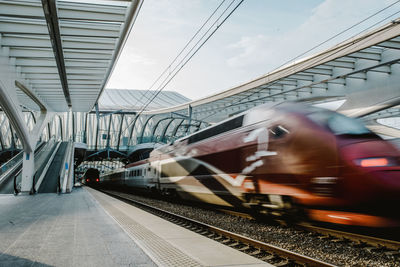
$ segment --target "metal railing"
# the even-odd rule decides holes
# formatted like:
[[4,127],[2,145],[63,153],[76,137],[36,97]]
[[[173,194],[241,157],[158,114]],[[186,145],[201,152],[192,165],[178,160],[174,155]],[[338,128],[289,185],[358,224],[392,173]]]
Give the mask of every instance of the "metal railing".
[[0,182],[3,176],[4,177],[3,173],[4,174],[10,170],[11,168],[15,167],[16,164],[22,161],[23,155],[23,151],[21,151],[13,157],[8,161],[2,165],[0,167]]
[[[7,162],[0,166],[0,184],[8,178],[16,169],[21,167],[22,166],[23,158],[24,151],[22,150],[16,155],[8,161]],[[46,142],[41,142],[37,147],[35,150],[35,154],[40,152],[44,146],[45,146]]]

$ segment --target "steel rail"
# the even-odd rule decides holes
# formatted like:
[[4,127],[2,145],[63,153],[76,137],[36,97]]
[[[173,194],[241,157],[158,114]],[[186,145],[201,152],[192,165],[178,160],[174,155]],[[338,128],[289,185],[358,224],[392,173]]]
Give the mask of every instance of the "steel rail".
[[300,226],[299,227],[308,231],[315,232],[320,234],[334,237],[345,240],[349,240],[358,243],[364,243],[379,248],[385,248],[398,251],[400,250],[400,243],[399,241],[384,239],[376,237],[363,235],[354,233],[341,231],[332,229],[319,227],[301,223],[296,225]]
[[[222,236],[231,240],[238,241],[245,245],[250,246],[261,251],[265,251],[269,254],[273,254],[289,260],[288,264],[293,263],[305,264],[308,266],[321,266],[332,267],[337,265],[331,264],[284,249],[276,246],[252,239],[248,237],[228,231],[222,229],[208,224],[204,223],[179,215],[157,208],[141,202],[116,193],[105,190],[97,189],[102,192],[113,197],[134,205],[142,207],[157,213],[162,216],[167,218],[182,221],[193,225],[191,227],[185,223],[186,228],[192,229],[194,224],[194,226],[201,227],[203,230],[202,234],[209,237],[210,233],[204,234],[204,229],[212,233],[216,233],[218,236]],[[266,260],[276,258],[273,256],[266,256]],[[198,228],[194,228],[198,233],[201,232]],[[243,252],[245,249],[238,249]]]
[[[398,241],[392,240],[371,236],[348,232],[327,228],[316,226],[306,223],[297,223],[293,225],[301,230],[306,231],[312,232],[327,236],[334,237],[338,239],[347,240],[359,244],[365,244],[370,245],[377,248],[384,248],[400,252],[400,242]],[[233,211],[226,209],[220,208],[216,210],[223,213],[244,218],[249,219],[254,219],[254,217],[249,214],[241,212]],[[285,223],[283,222],[277,220],[281,223]]]
[[[323,235],[338,238],[336,239],[347,240],[359,244],[365,244],[370,245],[378,249],[383,248],[396,251],[400,253],[400,242],[398,241],[392,240],[371,236],[348,232],[327,228],[316,226],[306,223],[297,223],[293,225],[301,230],[306,231],[317,233]],[[249,219],[255,219],[250,214],[228,210],[226,209],[220,208],[216,210],[223,213],[244,218]]]

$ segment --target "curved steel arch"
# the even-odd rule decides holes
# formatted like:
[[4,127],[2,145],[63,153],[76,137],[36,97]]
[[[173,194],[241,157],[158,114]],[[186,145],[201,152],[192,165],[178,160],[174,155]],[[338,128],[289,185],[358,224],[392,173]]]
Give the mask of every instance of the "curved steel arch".
[[171,120],[166,126],[163,131],[161,136],[161,140],[164,140],[165,139],[165,135],[168,129],[171,124],[175,119],[176,118],[171,118]]
[[137,122],[140,115],[136,115],[131,127],[129,138],[128,143],[128,149],[130,144],[132,138],[133,132],[136,122]]
[[120,143],[121,136],[123,123],[124,123],[125,114],[122,114],[121,118],[121,122],[119,126],[119,129],[118,136],[116,149],[119,151]]
[[170,117],[166,117],[161,119],[155,124],[155,126],[153,128],[152,132],[152,136],[156,135],[155,134],[157,129],[161,122],[172,118]]
[[186,119],[182,119],[182,121],[174,128],[172,136],[176,135],[177,132],[180,127],[185,120]]
[[146,120],[143,126],[142,127],[140,137],[139,136],[140,143],[142,143],[144,132],[146,128],[148,123],[150,120],[151,119],[159,114],[153,114],[155,115],[150,115]]

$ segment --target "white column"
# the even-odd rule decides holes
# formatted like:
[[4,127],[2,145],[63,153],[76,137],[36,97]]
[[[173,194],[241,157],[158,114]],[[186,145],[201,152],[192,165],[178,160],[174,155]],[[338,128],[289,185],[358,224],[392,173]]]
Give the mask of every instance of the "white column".
[[34,152],[29,152],[31,153],[24,152],[23,159],[22,179],[21,188],[21,192],[27,193],[31,191],[33,184],[33,176],[35,171],[34,158]]

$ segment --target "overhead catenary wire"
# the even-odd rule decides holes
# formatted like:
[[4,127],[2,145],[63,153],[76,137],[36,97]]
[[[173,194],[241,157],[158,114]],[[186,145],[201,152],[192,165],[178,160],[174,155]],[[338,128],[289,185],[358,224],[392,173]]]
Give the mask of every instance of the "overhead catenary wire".
[[171,62],[164,70],[156,79],[149,88],[145,92],[141,97],[134,105],[134,106],[138,103],[140,103],[144,96],[145,97],[146,97],[147,102],[152,96],[148,97],[147,99],[147,94],[167,72],[171,67],[188,47],[196,37],[203,29],[211,19],[226,1],[227,0],[222,0],[221,2],[214,10],[201,26],[190,39],[175,57]]
[[[204,45],[215,33],[227,20],[237,9],[244,1],[245,0],[241,0],[228,14],[217,26],[206,38],[195,50],[180,66],[175,68],[176,71],[170,77],[166,79],[164,85],[163,83],[157,91],[157,92],[146,104],[140,111],[137,115],[139,117],[146,108],[158,95],[169,83],[183,68],[194,56]],[[218,21],[226,11],[227,9],[224,12],[217,20]],[[232,4],[235,0],[231,2]],[[186,58],[189,54],[185,57]]]
[[[199,50],[211,37],[219,28],[241,4],[245,0],[243,0],[225,17],[219,25],[218,22],[229,9],[236,0],[232,0],[231,2],[225,9],[222,13],[207,30],[190,50],[175,67],[170,74],[163,81],[155,92],[152,97],[144,106],[139,113],[139,116],[147,107],[159,94],[190,60]],[[207,37],[207,35],[216,24],[217,26],[212,33]],[[200,43],[206,36],[206,40],[202,42],[204,43]],[[195,50],[196,46],[198,48]]]

